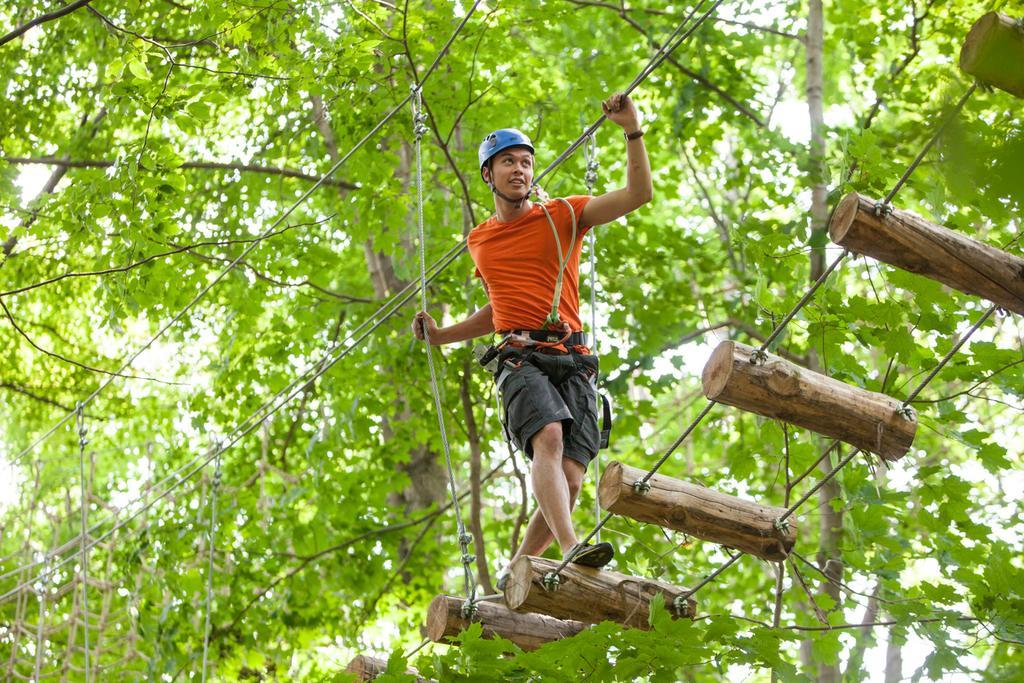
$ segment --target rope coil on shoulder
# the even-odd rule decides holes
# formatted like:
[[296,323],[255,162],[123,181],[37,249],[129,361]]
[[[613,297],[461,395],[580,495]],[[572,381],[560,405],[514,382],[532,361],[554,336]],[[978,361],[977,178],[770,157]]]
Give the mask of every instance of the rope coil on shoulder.
[[[427,326],[423,324],[422,329],[430,377],[431,386],[446,463],[451,497],[457,525],[457,537],[460,550],[460,558],[463,569],[465,593],[471,605],[476,591],[475,581],[471,567],[476,558],[470,553],[469,548],[472,538],[467,532],[462,519],[452,464],[450,446],[447,435],[442,405]],[[425,243],[421,141],[423,136],[429,129],[426,124],[427,119],[422,109],[422,93],[420,85],[414,84],[411,88],[416,179],[416,196],[420,270],[420,282],[421,310],[426,311],[428,307],[425,250]]]
[[558,231],[550,212],[543,201],[538,202],[551,228],[554,237],[560,264],[555,285],[551,309],[544,323],[547,327],[560,324],[558,312],[564,278],[564,272],[576,243],[578,232],[578,223],[575,211],[570,202],[560,197],[555,200],[562,202],[568,209],[571,219],[571,238],[568,249],[563,252],[561,241]]

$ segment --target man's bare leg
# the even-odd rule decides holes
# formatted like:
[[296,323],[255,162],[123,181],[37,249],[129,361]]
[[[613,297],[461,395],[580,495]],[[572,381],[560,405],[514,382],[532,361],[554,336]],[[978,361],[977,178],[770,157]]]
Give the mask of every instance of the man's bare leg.
[[[525,532],[522,543],[511,559],[510,564],[523,555],[529,555],[536,556],[542,554],[554,540],[554,536],[548,526],[539,507],[531,517]],[[570,508],[574,508],[582,483],[585,473],[583,465],[572,459],[562,457],[562,472],[569,490],[570,502]]]
[[578,542],[572,525],[569,487],[562,466],[562,426],[560,422],[554,422],[546,425],[532,437],[533,461],[531,472],[531,480],[534,495],[547,526],[564,553]]

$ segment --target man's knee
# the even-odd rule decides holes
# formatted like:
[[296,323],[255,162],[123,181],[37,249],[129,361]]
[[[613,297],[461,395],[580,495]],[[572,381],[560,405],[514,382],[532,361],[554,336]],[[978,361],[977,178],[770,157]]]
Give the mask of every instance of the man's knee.
[[563,445],[562,438],[562,427],[561,423],[556,421],[548,424],[541,428],[531,439],[534,457],[548,457],[561,458]]
[[585,477],[585,469],[583,465],[575,460],[565,457],[562,462],[570,495],[574,500],[582,488],[582,484]]

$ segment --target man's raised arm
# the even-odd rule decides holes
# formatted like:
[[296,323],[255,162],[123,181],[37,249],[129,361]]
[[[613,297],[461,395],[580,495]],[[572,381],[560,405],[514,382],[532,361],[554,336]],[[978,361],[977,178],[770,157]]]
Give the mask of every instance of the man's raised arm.
[[626,187],[595,197],[587,204],[582,213],[580,222],[584,226],[594,226],[611,222],[649,202],[653,196],[653,188],[649,161],[642,137],[638,113],[631,99],[626,95],[618,93],[602,103],[602,109],[609,120],[621,127],[626,136],[627,160],[627,180]]

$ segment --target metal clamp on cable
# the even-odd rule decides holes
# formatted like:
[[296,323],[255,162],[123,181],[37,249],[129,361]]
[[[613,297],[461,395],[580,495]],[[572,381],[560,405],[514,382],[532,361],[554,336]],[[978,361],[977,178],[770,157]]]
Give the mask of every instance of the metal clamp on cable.
[[889,217],[893,212],[893,208],[891,204],[880,201],[875,203],[873,210],[874,216],[878,218]]
[[634,482],[632,487],[635,493],[639,495],[643,495],[647,493],[651,490],[651,486],[649,482],[641,479]]
[[916,414],[913,408],[909,405],[902,405],[897,411],[898,414],[906,420],[911,422],[916,420]]
[[790,524],[788,520],[784,520],[780,517],[773,520],[773,526],[775,530],[783,534],[789,533],[790,529]]
[[560,575],[554,572],[548,572],[542,579],[542,584],[545,590],[549,592],[555,592],[562,582]]
[[768,361],[768,356],[766,352],[762,349],[755,349],[750,356],[750,363],[754,365],[763,365]]
[[689,610],[687,601],[691,593],[690,592],[680,595],[673,599],[671,606],[673,613],[678,617],[688,616]]
[[460,610],[461,615],[464,619],[473,620],[477,615],[479,611],[475,599],[475,593],[474,596],[466,600],[463,604]]

